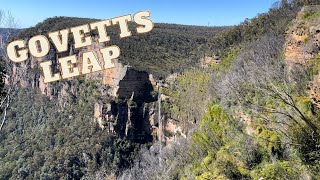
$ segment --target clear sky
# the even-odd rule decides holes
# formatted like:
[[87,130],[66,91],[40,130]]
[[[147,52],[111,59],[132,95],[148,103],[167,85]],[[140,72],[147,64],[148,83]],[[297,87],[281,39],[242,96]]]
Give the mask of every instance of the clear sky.
[[240,23],[246,18],[251,18],[260,13],[266,12],[276,0],[1,0],[0,5],[0,9],[11,12],[12,15],[19,19],[21,28],[29,27],[33,26],[49,17],[58,16],[86,17],[90,18],[106,19],[128,14],[133,14],[138,11],[145,10],[151,10],[151,19],[155,22],[174,23],[178,24],[201,25],[219,26],[222,25],[235,25]]

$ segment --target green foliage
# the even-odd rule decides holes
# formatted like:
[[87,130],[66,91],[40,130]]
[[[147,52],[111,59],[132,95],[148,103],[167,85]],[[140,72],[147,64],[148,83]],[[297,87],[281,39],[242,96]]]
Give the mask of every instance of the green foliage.
[[[310,100],[306,100],[305,93],[301,91],[299,84],[303,87],[303,80],[296,81],[298,85],[290,84],[284,79],[279,80],[275,74],[261,73],[262,78],[258,80],[255,85],[245,78],[245,72],[238,77],[242,83],[238,86],[231,82],[232,87],[231,91],[237,91],[236,97],[229,97],[230,93],[225,93],[222,98],[227,102],[223,110],[218,101],[210,105],[200,122],[198,130],[192,135],[192,145],[190,149],[193,157],[187,164],[191,164],[193,176],[189,175],[190,169],[189,165],[180,173],[180,177],[193,177],[197,179],[297,179],[308,173],[306,166],[303,162],[312,156],[317,159],[315,153],[317,149],[317,143],[309,138],[310,130],[306,133],[294,132],[299,129],[292,121],[284,121],[281,112],[288,113],[292,119],[298,119],[300,125],[307,121],[315,123],[315,117],[311,110]],[[211,68],[218,73],[222,70],[233,71],[237,68],[242,68],[240,63],[233,61],[245,51],[256,54],[265,52],[255,52],[254,47],[247,47],[247,43],[256,41],[261,35],[270,33],[282,36],[288,24],[295,16],[298,8],[287,3],[287,6],[276,9],[271,9],[269,13],[262,14],[222,33],[212,39],[207,45],[206,54],[219,53],[222,58],[222,63]],[[239,117],[239,111],[249,115],[251,125],[241,123],[236,117]],[[285,90],[281,96],[288,92],[292,100],[292,106],[279,97],[278,90]],[[253,127],[256,132],[248,135],[244,126]],[[272,57],[279,56],[279,51],[269,52]],[[258,78],[259,73],[252,71],[251,78]],[[302,147],[292,145],[287,141],[305,145]],[[253,63],[252,68],[258,65],[261,69],[261,62]],[[245,62],[249,62],[248,56],[244,56]],[[282,124],[288,124],[289,128],[284,128]],[[175,110],[181,110],[180,106],[176,106]],[[181,82],[180,83],[188,82],[189,78]],[[265,89],[274,90],[266,93]],[[263,55],[253,57],[260,59]],[[303,153],[311,155],[305,157]],[[297,111],[303,114],[302,118]],[[181,90],[178,95],[185,92]],[[232,70],[229,66],[235,66]],[[243,104],[237,104],[243,100]],[[274,114],[272,110],[279,112]],[[275,65],[270,62],[269,66]],[[293,153],[288,155],[288,151]],[[255,114],[258,109],[258,114]]]
[[124,169],[129,167],[133,161],[141,145],[113,135],[98,128],[92,117],[93,113],[94,102],[96,98],[94,91],[97,91],[98,82],[90,81],[83,81],[79,86],[79,93],[77,98],[65,99],[70,104],[61,109],[59,102],[55,99],[51,100],[36,91],[24,90],[19,90],[16,98],[8,112],[6,128],[1,131],[0,146],[0,165],[0,179],[57,179],[61,178],[72,179],[78,179],[86,175],[93,174],[101,169],[105,169],[107,173],[118,173]]
[[[282,143],[283,139],[276,131],[270,130],[265,127],[267,124],[262,123],[260,126],[256,126],[256,133],[251,137],[244,133],[243,124],[234,119],[217,104],[213,103],[201,121],[199,129],[193,135],[193,144],[189,150],[195,157],[188,162],[193,165],[191,169],[196,180],[197,179],[258,179],[262,178],[267,179],[296,179],[305,178],[308,171],[307,167],[294,149],[291,149],[292,154],[288,156],[283,156],[284,150]],[[185,167],[184,171],[180,172],[179,176],[186,177],[190,169]]]
[[249,177],[249,172],[248,166],[244,160],[239,157],[244,157],[244,152],[240,145],[241,141],[236,141],[240,139],[236,139],[233,137],[239,135],[237,136],[241,137],[242,126],[240,122],[235,121],[232,117],[222,110],[221,106],[215,103],[213,103],[201,121],[199,129],[192,137],[194,143],[192,147],[198,151],[204,152],[204,157],[199,161],[196,159],[194,159],[193,166],[196,179],[223,179],[227,178],[236,179]]
[[280,34],[284,34],[288,24],[294,17],[295,19],[296,14],[301,8],[301,4],[292,1],[290,5],[286,5],[282,4],[278,7],[271,8],[268,13],[262,13],[255,17],[251,19],[247,19],[239,25],[233,27],[224,31],[216,36],[213,37],[201,48],[205,50],[205,54],[215,53],[221,55],[228,51],[230,47],[236,47],[240,45],[245,45],[258,39],[265,34],[274,34],[278,35]]
[[[155,24],[154,29],[150,32],[146,34],[137,34],[135,30],[136,25],[132,23],[129,27],[133,34],[133,36],[128,38],[120,39],[118,34],[119,28],[116,26],[106,28],[111,38],[110,44],[119,46],[121,50],[120,61],[133,67],[138,70],[146,71],[158,77],[162,77],[163,78],[174,72],[181,72],[186,69],[194,66],[198,63],[199,55],[193,51],[197,48],[197,47],[206,43],[208,37],[212,37],[223,30],[228,28],[226,27],[209,27],[189,26],[169,24]],[[97,21],[96,19],[61,17],[55,17],[53,18],[49,18],[33,27],[21,31],[16,38],[29,38],[35,35],[41,34],[46,35],[50,32]],[[96,35],[97,31],[93,31],[91,35]]]
[[216,72],[218,73],[222,71],[220,70],[228,70],[230,67],[232,63],[240,53],[242,48],[242,46],[238,45],[240,46],[233,47],[229,47],[228,50],[224,51],[222,54],[221,59],[221,63],[219,64],[215,64],[211,65],[212,69]]
[[[178,163],[179,167],[164,172],[174,174],[175,179],[284,179],[319,179],[320,158],[319,153],[319,110],[313,106],[306,92],[306,86],[310,78],[307,74],[301,73],[305,70],[293,68],[289,75],[285,64],[281,58],[284,33],[289,22],[294,18],[301,7],[301,1],[284,1],[277,7],[273,8],[267,13],[261,14],[254,18],[227,30],[214,37],[207,43],[197,50],[203,54],[219,54],[223,59],[222,64],[213,66],[211,70],[225,73],[216,73],[198,69],[187,72],[178,77],[172,87],[166,93],[173,97],[171,110],[172,114],[183,119],[191,120],[196,116],[188,114],[189,111],[195,112],[193,106],[201,108],[209,103],[200,104],[196,102],[204,96],[200,93],[205,91],[205,99],[216,99],[204,112],[196,130],[192,136],[192,142],[181,153],[174,152],[167,161]],[[317,74],[319,60],[314,59],[314,74]],[[206,81],[196,79],[203,75],[213,75]],[[175,156],[185,158],[183,162],[170,159]],[[193,87],[204,87],[198,89]]]
[[288,161],[278,161],[280,162],[264,164],[258,167],[251,173],[253,179],[259,179],[262,177],[267,180],[272,180],[291,179],[299,179],[300,177],[300,172],[302,171],[301,166],[298,165]]
[[308,11],[310,12],[305,12],[303,16],[304,19],[307,19],[313,15],[314,15],[314,12]]
[[[302,4],[296,1],[283,1],[279,8],[273,8],[267,13],[259,15],[255,18],[246,21],[240,25],[229,29],[212,38],[207,44],[197,49],[204,54],[219,54],[223,59],[221,65],[214,65],[211,70],[225,73],[208,72],[202,69],[194,69],[187,71],[177,78],[173,85],[166,93],[172,97],[172,103],[171,112],[173,116],[189,122],[196,118],[198,127],[192,136],[192,141],[185,151],[179,153],[174,152],[172,156],[185,157],[184,161],[168,159],[168,162],[176,162],[180,165],[170,172],[177,179],[295,179],[319,179],[319,173],[319,114],[319,110],[315,109],[306,93],[306,85],[310,77],[301,70],[293,68],[288,76],[286,66],[281,57],[284,33],[288,24],[296,15]],[[196,117],[194,113],[208,105],[207,101],[199,105],[202,99],[216,99],[205,111]],[[317,65],[319,61],[316,57],[313,63]],[[203,77],[207,77],[212,76],[203,82]],[[313,67],[316,74],[319,68]],[[195,106],[199,109],[195,112]],[[183,120],[181,124],[186,124]]]
[[191,123],[199,121],[203,115],[205,111],[207,104],[208,100],[209,80],[209,73],[197,70],[198,69],[191,69],[184,72],[180,75],[177,78],[170,89],[168,89],[166,93],[170,95],[172,100],[171,105],[170,112],[172,117],[182,122]]
[[[259,39],[262,35],[273,34],[282,36],[288,23],[295,15],[300,6],[296,1],[289,3],[284,0],[279,8],[273,8],[267,13],[259,15],[255,18],[244,21],[241,25],[230,28],[215,36],[222,28],[193,27],[176,25],[157,24],[151,33],[120,40],[113,37],[111,43],[119,45],[122,51],[122,60],[138,69],[146,70],[161,77],[174,72],[183,72],[168,89],[164,89],[165,94],[171,96],[171,101],[163,102],[164,111],[184,125],[183,130],[192,125],[200,126],[192,136],[191,145],[181,152],[165,153],[169,158],[164,163],[171,162],[168,174],[176,179],[304,179],[319,179],[319,155],[320,145],[318,132],[309,127],[319,127],[319,112],[315,110],[305,92],[306,81],[297,76],[294,83],[286,79],[278,79],[276,72],[268,72],[264,69],[241,74],[237,78],[241,80],[239,84],[235,84],[231,81],[232,88],[217,87],[229,92],[223,98],[228,103],[222,103],[221,98],[215,97],[217,88],[211,91],[211,75],[216,73],[195,69],[183,70],[195,65],[201,54],[218,53],[222,58],[221,64],[213,67],[214,71],[226,70],[226,73],[242,67],[240,63],[235,61],[239,55],[254,48],[246,45]],[[108,173],[118,173],[131,166],[138,150],[142,145],[123,139],[100,130],[92,119],[93,105],[96,99],[102,99],[97,91],[100,84],[95,81],[90,81],[80,78],[75,87],[79,86],[78,97],[68,97],[68,104],[61,110],[57,100],[49,100],[36,91],[20,90],[8,113],[8,120],[5,128],[0,137],[0,179],[78,179],[86,175],[94,174],[103,168]],[[44,33],[94,21],[90,19],[57,17],[48,19],[34,28],[26,29],[20,33],[19,38],[30,37],[39,33]],[[312,62],[312,74],[318,74],[320,60],[318,56]],[[249,119],[242,122],[239,114],[247,114]],[[117,36],[116,29],[110,29],[111,36]],[[277,57],[279,52],[269,52],[270,48],[267,53]],[[307,14],[306,19],[317,17],[313,14]],[[261,68],[261,64],[255,65],[250,64],[252,68]],[[246,128],[253,128],[255,132],[251,134]],[[256,54],[265,53],[260,51],[251,51]],[[212,99],[218,99],[214,103],[208,104]],[[177,168],[171,168],[174,163],[178,163]],[[236,98],[230,95],[236,90]],[[245,64],[255,59],[246,59]],[[179,161],[174,161],[177,156],[181,157]],[[276,66],[272,61],[269,66]],[[132,106],[137,104],[129,101]],[[256,79],[256,84],[250,81]]]
[[216,154],[216,152],[220,149],[222,145],[221,141],[224,140],[227,129],[225,129],[226,127],[227,122],[229,119],[228,115],[224,113],[219,105],[215,104],[209,108],[209,110],[204,116],[201,122],[200,123],[200,127],[199,131],[193,134],[193,141],[198,145],[203,148],[207,148],[210,147],[210,151],[209,154]]
[[234,47],[230,47],[225,53],[223,53],[222,57],[222,61],[220,65],[223,69],[228,69],[232,63],[233,60],[235,60],[235,58],[239,55],[242,48],[243,47],[239,45],[239,46]]
[[320,17],[320,13],[318,12],[308,11],[304,13],[303,18],[305,20],[310,20],[315,19]]
[[318,55],[316,56],[310,60],[309,60],[307,65],[309,69],[310,74],[310,78],[313,78],[313,76],[319,74],[320,66],[320,55]]
[[261,126],[258,126],[256,129],[256,141],[263,149],[267,150],[270,155],[280,154],[282,151],[281,143],[280,138],[276,131],[274,131],[270,130],[265,127]]

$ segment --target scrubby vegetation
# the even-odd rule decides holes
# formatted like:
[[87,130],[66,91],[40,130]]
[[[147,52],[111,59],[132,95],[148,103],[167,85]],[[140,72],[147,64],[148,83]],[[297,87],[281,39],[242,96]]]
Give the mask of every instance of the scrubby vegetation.
[[[143,177],[147,179],[260,179],[319,179],[319,144],[319,109],[312,104],[307,93],[307,83],[318,73],[317,58],[310,62],[313,66],[307,67],[296,66],[288,70],[283,58],[284,37],[286,28],[301,7],[300,1],[282,1],[269,11],[226,31],[215,37],[205,45],[206,49],[205,54],[220,54],[223,62],[208,69],[195,69],[186,71],[179,76],[167,91],[172,97],[170,116],[175,117],[179,125],[192,132],[191,138],[177,140],[169,147],[164,148],[161,155],[154,155],[154,148],[141,153],[142,162],[136,163],[134,167],[124,173],[121,179]],[[158,161],[162,161],[162,166],[157,165]],[[157,176],[148,176],[155,173]],[[153,146],[158,149],[158,144]],[[158,158],[152,159],[152,155]]]
[[129,167],[142,145],[133,142],[109,133],[98,128],[92,117],[95,97],[92,92],[97,89],[98,85],[91,82],[87,82],[78,84],[80,94],[76,99],[62,110],[56,100],[50,100],[37,91],[21,90],[17,92],[16,98],[8,112],[5,128],[1,131],[0,144],[0,179],[58,179],[63,177],[69,179],[80,179],[81,177],[93,175],[100,171],[106,174],[117,174],[124,169]]
[[[9,107],[1,117],[5,117],[5,128],[1,129],[0,148],[0,163],[4,165],[0,169],[0,179],[52,179],[65,178],[69,179],[94,178],[98,173],[100,177],[111,174],[115,176],[132,164],[134,158],[141,146],[148,146],[148,144],[139,144],[125,138],[104,131],[97,127],[97,123],[93,121],[93,111],[94,103],[98,99],[105,101],[110,101],[110,97],[101,97],[98,91],[102,85],[90,80],[83,80],[81,76],[78,80],[73,80],[70,85],[76,88],[77,95],[66,96],[62,101],[54,98],[50,100],[35,89],[19,89],[15,82],[11,87]],[[227,28],[225,27],[204,27],[167,24],[156,24],[152,32],[143,36],[134,34],[133,38],[122,39],[116,38],[109,44],[115,44],[121,47],[121,61],[132,66],[136,69],[149,71],[158,77],[164,77],[172,72],[191,67],[197,63],[192,52],[194,48],[206,42],[206,37],[210,37]],[[11,38],[20,39],[29,38],[38,34],[45,34],[49,32],[96,21],[96,19],[60,17],[56,17],[48,19],[32,28],[24,29]],[[117,30],[114,26],[108,33],[112,36],[117,36]],[[53,88],[62,84],[52,83]],[[1,80],[1,93],[4,85]],[[0,70],[5,70],[3,65]]]
[[[73,87],[77,94],[69,95],[58,99],[45,97],[36,89],[23,89],[18,87],[19,83],[13,82],[13,77],[9,78],[11,85],[4,91],[4,61],[0,61],[1,79],[1,94],[11,88],[8,98],[0,107],[10,106],[5,112],[1,114],[1,118],[5,118],[4,125],[0,132],[0,179],[55,179],[64,178],[69,179],[94,178],[97,173],[101,177],[112,174],[115,176],[132,164],[139,149],[144,146],[148,147],[148,144],[140,144],[114,134],[101,130],[94,121],[93,114],[94,103],[98,100],[105,101],[112,101],[111,97],[101,97],[101,84],[92,80],[85,80],[81,77],[66,83]],[[172,72],[184,69],[196,64],[197,62],[192,54],[194,48],[206,42],[206,37],[212,36],[226,28],[222,27],[203,27],[166,24],[156,24],[154,29],[150,34],[143,36],[135,35],[131,38],[121,40],[117,37],[111,44],[119,45],[122,51],[121,61],[130,65],[137,69],[150,71],[159,77],[164,77]],[[49,32],[96,21],[92,19],[60,17],[56,17],[48,19],[32,28],[22,30],[12,38],[21,39],[29,38],[37,34],[45,34]],[[115,36],[117,30],[114,26],[110,31],[111,36]],[[58,83],[49,84],[54,88],[63,85]],[[12,68],[8,62],[8,69]],[[1,100],[6,99],[1,96]]]
[[[1,131],[0,144],[0,179],[53,179],[64,178],[68,179],[117,177],[124,180],[129,179],[298,179],[320,179],[319,109],[313,105],[306,91],[307,84],[319,70],[318,56],[314,58],[307,67],[296,66],[289,70],[283,58],[283,48],[285,31],[289,24],[303,5],[300,0],[288,1],[284,0],[274,5],[269,12],[218,33],[222,28],[194,27],[176,25],[158,24],[150,34],[112,42],[120,46],[123,51],[122,60],[138,69],[146,70],[160,77],[176,72],[182,71],[169,87],[163,89],[165,95],[170,96],[169,100],[163,103],[163,112],[178,123],[188,138],[176,138],[173,143],[160,150],[165,145],[159,143],[142,145],[107,133],[98,128],[92,117],[96,86],[95,82],[81,80],[75,85],[80,93],[77,97],[69,100],[70,104],[62,111],[57,111],[59,102],[44,97],[36,91],[19,90],[8,114],[9,119],[5,129]],[[70,26],[93,22],[89,19],[59,17],[46,20],[35,27],[21,32],[20,37],[30,36]],[[211,56],[219,55],[222,62],[205,69],[195,66],[203,55]],[[313,18],[318,14],[308,14],[303,18]],[[313,4],[320,4],[316,1],[309,1]]]
[[[229,27],[208,27],[190,26],[170,24],[156,24],[153,30],[149,33],[137,36],[132,23],[128,29],[132,29],[133,37],[125,38],[120,40],[117,33],[119,30],[114,26],[107,29],[108,33],[112,37],[110,43],[110,44],[119,46],[121,50],[121,62],[128,64],[136,69],[149,72],[160,78],[163,78],[174,72],[181,72],[185,69],[196,65],[197,61],[194,60],[199,58],[198,54],[193,53],[195,48],[207,42],[207,37],[212,37],[223,30]],[[38,24],[34,27],[26,29],[21,31],[16,38],[29,38],[40,33],[45,35],[50,32],[97,21],[96,19],[61,17],[53,17],[55,18],[50,18]],[[93,32],[94,35],[97,32]]]

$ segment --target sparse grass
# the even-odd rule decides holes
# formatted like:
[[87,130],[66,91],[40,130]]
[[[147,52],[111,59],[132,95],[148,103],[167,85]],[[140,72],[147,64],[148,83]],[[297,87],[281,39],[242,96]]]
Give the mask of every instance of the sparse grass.
[[303,17],[303,19],[307,19],[315,14],[313,13],[315,12],[310,11],[308,12],[306,12]]
[[310,37],[309,36],[304,39],[304,43],[306,44],[310,41]]
[[318,74],[320,69],[320,55],[317,56],[312,59],[308,61],[308,66],[311,70],[311,76]]
[[233,61],[234,61],[239,54],[242,48],[242,47],[240,44],[239,46],[231,47],[223,53],[221,57],[221,61],[220,64],[212,64],[211,67],[212,68],[218,72],[218,73],[222,71],[220,70],[228,70]]
[[307,20],[316,19],[320,17],[320,12],[315,12],[309,11],[311,12],[306,12],[303,17],[303,19]]

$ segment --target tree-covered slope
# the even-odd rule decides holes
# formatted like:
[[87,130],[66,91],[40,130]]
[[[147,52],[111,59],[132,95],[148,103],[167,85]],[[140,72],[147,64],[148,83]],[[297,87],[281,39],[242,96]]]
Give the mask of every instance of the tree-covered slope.
[[[133,36],[121,39],[118,36],[118,28],[115,26],[107,29],[107,31],[111,37],[110,44],[114,44],[119,46],[121,50],[120,58],[123,63],[128,64],[136,69],[146,71],[160,77],[165,77],[174,72],[181,71],[186,68],[196,65],[199,59],[198,54],[194,54],[194,50],[199,46],[206,43],[208,37],[212,37],[223,30],[227,29],[227,27],[209,27],[193,26],[170,24],[160,24],[156,23],[153,30],[147,34],[137,35],[134,29],[135,24],[130,24],[129,30],[132,30]],[[97,21],[97,19],[78,18],[70,17],[53,17],[55,18],[50,18],[38,24],[34,27],[22,30],[16,38],[28,38],[40,34],[47,35],[48,32],[65,29],[66,28],[89,23]]]
[[[287,36],[286,31],[291,26],[298,13],[306,19],[311,16],[305,12],[299,12],[304,4],[299,1],[288,1],[284,0],[267,13],[258,16],[226,31],[211,39],[206,45],[205,54],[211,54],[220,53],[222,61],[219,65],[215,64],[206,69],[196,68],[182,72],[164,93],[172,97],[165,105],[167,114],[176,120],[176,124],[181,126],[193,136],[186,138],[179,138],[169,146],[163,148],[160,155],[156,149],[160,145],[155,144],[153,149],[143,151],[135,166],[124,173],[121,177],[125,179],[129,177],[151,179],[155,175],[163,179],[262,179],[319,179],[319,153],[320,149],[319,134],[320,123],[319,108],[314,105],[309,97],[307,84],[313,79],[313,72],[319,70],[319,66],[305,67],[299,66],[289,67],[285,60],[284,53],[284,47]],[[313,51],[316,58],[309,62],[312,64],[318,60],[317,51]],[[318,41],[313,41],[314,45],[319,49]],[[298,26],[297,36],[302,33]],[[313,4],[319,4],[318,1],[309,1]],[[319,13],[312,13],[314,19]],[[319,10],[319,6],[313,9]],[[161,162],[162,166],[157,165]],[[315,39],[319,39],[318,35]]]
[[[0,169],[0,179],[56,179],[61,178],[76,179],[97,174],[98,172],[117,175],[126,168],[130,167],[140,147],[148,144],[143,145],[127,138],[99,128],[94,118],[95,103],[102,102],[113,107],[109,110],[114,112],[117,107],[125,117],[128,108],[111,104],[126,104],[130,102],[123,99],[112,98],[103,93],[109,89],[101,83],[83,77],[79,77],[72,80],[50,84],[50,88],[54,89],[55,96],[51,99],[43,95],[37,88],[13,86],[14,90],[10,92],[11,101],[7,110],[4,127],[1,131],[0,144],[0,163],[4,165]],[[121,49],[121,61],[131,66],[135,69],[142,70],[163,77],[171,73],[195,65],[199,59],[193,58],[192,51],[201,44],[205,44],[207,37],[213,36],[225,28],[189,26],[169,24],[155,24],[154,28],[150,33],[143,35],[137,35],[119,40],[116,27],[111,28],[110,33],[113,40],[109,43],[118,45]],[[45,35],[49,32],[92,22],[97,20],[93,19],[61,17],[57,17],[48,19],[32,28],[21,30],[15,39],[25,39],[40,34]],[[132,116],[136,122],[143,120],[137,113]],[[125,123],[118,120],[116,126],[126,127],[127,118]],[[69,87],[58,94],[56,90],[62,87]],[[28,80],[34,77],[25,75],[21,78]],[[136,110],[144,116],[146,109]],[[134,108],[135,103],[131,101],[130,108]]]

